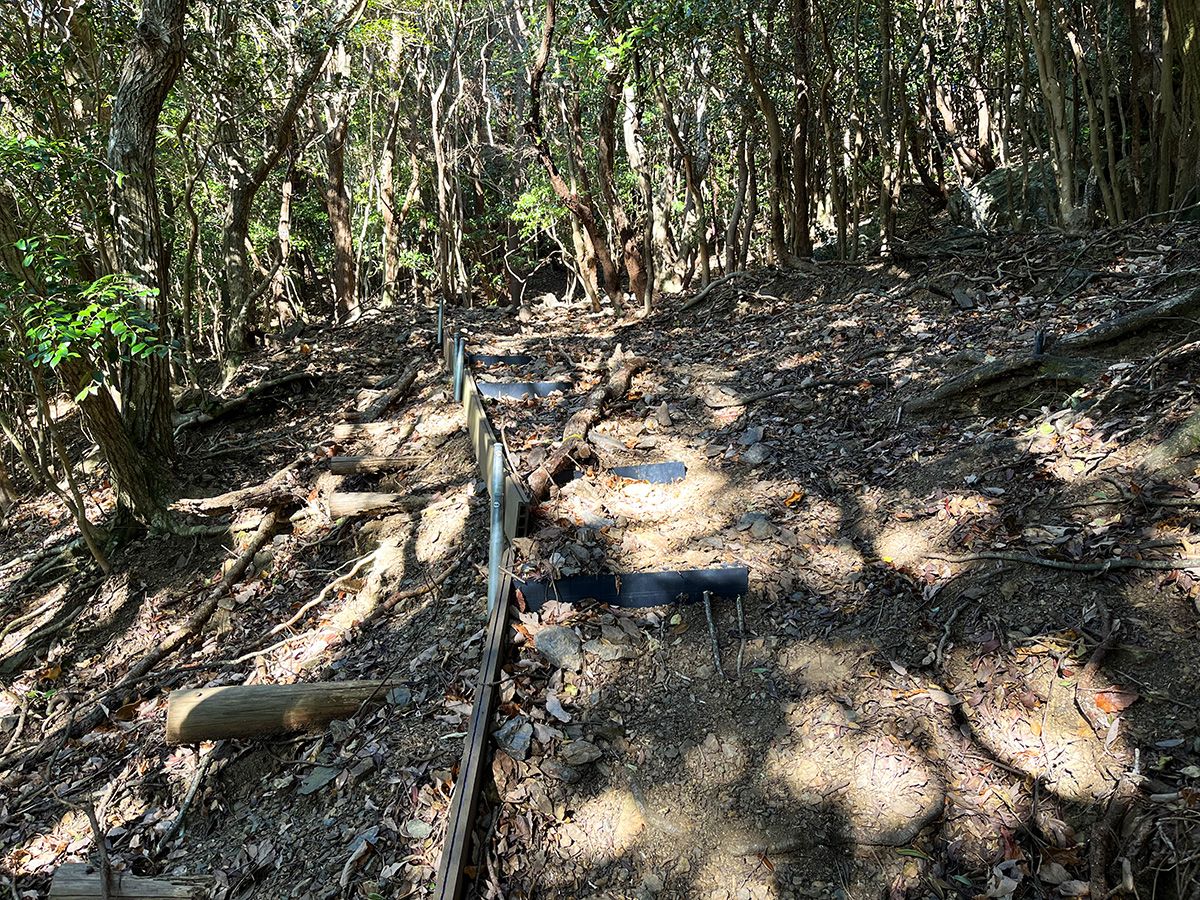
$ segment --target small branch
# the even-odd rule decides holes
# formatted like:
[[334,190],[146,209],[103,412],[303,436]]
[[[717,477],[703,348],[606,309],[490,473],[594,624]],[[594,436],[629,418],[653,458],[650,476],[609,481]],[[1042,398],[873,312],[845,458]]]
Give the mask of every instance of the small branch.
[[198,765],[187,793],[176,816],[167,831],[159,841],[155,851],[156,856],[162,855],[168,845],[178,832],[206,774],[217,755],[224,746],[224,741],[217,741]]
[[710,639],[715,671],[726,678],[721,662],[718,638],[712,607],[712,599],[710,591],[704,591],[703,596],[704,606]]
[[717,286],[735,279],[746,277],[753,273],[745,270],[738,270],[711,281],[700,291],[681,306],[681,311],[686,311],[704,302],[710,292]]
[[1125,569],[1170,570],[1200,567],[1200,558],[1186,558],[1175,560],[1145,560],[1130,558],[1116,558],[1101,562],[1076,562],[1048,559],[1026,554],[1013,552],[990,551],[963,555],[950,555],[930,553],[925,554],[928,558],[946,561],[957,564],[965,564],[973,561],[994,560],[1034,565],[1067,571],[1096,574],[1100,574],[1113,570]]

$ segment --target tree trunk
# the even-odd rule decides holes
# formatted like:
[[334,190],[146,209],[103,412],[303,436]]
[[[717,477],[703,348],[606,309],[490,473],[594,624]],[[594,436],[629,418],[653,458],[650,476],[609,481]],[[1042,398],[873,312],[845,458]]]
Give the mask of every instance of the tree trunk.
[[[161,228],[155,163],[159,115],[184,63],[183,34],[188,0],[145,0],[136,34],[126,56],[112,109],[107,158],[112,175],[109,190],[119,266],[149,292],[143,302],[147,314],[158,323],[159,335],[167,335],[168,277]],[[166,354],[149,357],[130,366],[119,411],[107,390],[101,389],[79,405],[111,469],[118,497],[143,524],[156,521],[162,514],[162,496],[168,480],[167,462],[174,456],[169,362]]]
[[340,318],[345,322],[355,321],[360,314],[357,287],[355,259],[352,230],[350,202],[345,183],[345,148],[348,120],[344,117],[324,139],[327,162],[327,179],[325,193],[325,203],[330,223],[334,254],[333,287]]
[[529,117],[525,123],[525,130],[547,174],[552,187],[560,201],[579,222],[592,246],[604,280],[604,288],[618,312],[622,307],[619,285],[615,266],[608,248],[607,241],[598,223],[590,197],[570,190],[554,161],[545,138],[541,105],[541,85],[549,58],[556,18],[555,0],[546,0],[544,31],[537,55],[529,73]]
[[792,141],[792,191],[793,221],[792,250],[798,257],[811,257],[813,248],[811,231],[809,177],[811,118],[811,71],[808,44],[810,19],[809,0],[792,0],[790,12],[795,45],[793,59],[794,119]]

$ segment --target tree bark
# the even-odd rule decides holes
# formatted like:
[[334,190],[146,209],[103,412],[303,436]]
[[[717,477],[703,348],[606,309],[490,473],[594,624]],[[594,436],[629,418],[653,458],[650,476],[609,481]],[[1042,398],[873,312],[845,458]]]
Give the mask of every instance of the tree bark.
[[618,312],[622,306],[616,269],[608,249],[607,239],[600,227],[590,197],[571,190],[562,176],[552,156],[545,138],[541,101],[541,86],[549,59],[556,20],[555,0],[546,0],[544,30],[538,53],[529,72],[529,116],[525,123],[525,129],[539,159],[546,171],[553,190],[560,201],[577,220],[590,241],[604,280],[604,288]]
[[[160,336],[167,335],[168,275],[162,237],[155,162],[159,116],[184,63],[183,32],[188,0],[145,0],[135,36],[126,56],[112,109],[107,158],[113,176],[108,187],[117,246],[117,263],[148,292],[142,304],[158,326]],[[79,404],[110,468],[119,501],[145,525],[162,519],[162,499],[169,481],[168,462],[174,455],[169,361],[164,353],[129,365],[120,410],[103,386]],[[77,362],[73,369],[78,388],[91,381],[92,372]]]

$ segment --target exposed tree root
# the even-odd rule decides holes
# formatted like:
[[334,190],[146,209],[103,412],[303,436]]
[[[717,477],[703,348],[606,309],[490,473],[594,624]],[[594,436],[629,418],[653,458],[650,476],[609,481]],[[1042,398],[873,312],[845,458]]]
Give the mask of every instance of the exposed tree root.
[[1187,419],[1167,438],[1158,444],[1145,458],[1142,465],[1143,470],[1150,472],[1158,472],[1168,468],[1200,448],[1200,409]]
[[113,711],[122,707],[138,684],[162,660],[191,641],[214,615],[220,601],[244,574],[257,553],[271,539],[281,519],[277,510],[265,517],[239,557],[189,619],[155,647],[143,655],[116,684],[104,692],[88,711],[72,720],[30,750],[0,758],[0,772],[40,763],[57,753],[67,740],[81,737],[102,724]]
[[588,432],[600,419],[606,404],[625,395],[629,389],[633,376],[647,365],[647,360],[640,357],[624,357],[619,346],[609,362],[610,376],[587,396],[584,407],[571,416],[564,429],[562,442],[529,477],[531,501],[538,504],[548,496],[554,478],[575,458],[585,458],[590,455],[587,439]]
[[[916,412],[926,410],[1000,380],[1029,372],[1046,372],[1045,377],[1054,377],[1055,366],[1060,369],[1066,381],[1094,377],[1096,361],[1066,358],[1072,353],[1106,344],[1132,335],[1155,323],[1185,314],[1200,306],[1200,288],[1142,308],[1135,312],[1106,321],[1078,334],[1064,338],[1055,345],[1056,356],[1040,356],[1024,353],[990,361],[944,381],[927,392],[906,402],[905,409]],[[1091,373],[1087,375],[1086,366],[1092,367]]]
[[1090,562],[1074,562],[1044,558],[1022,553],[999,551],[988,551],[961,555],[950,555],[930,553],[924,554],[929,558],[962,564],[974,561],[993,560],[1035,565],[1048,568],[1085,573],[1098,574],[1113,570],[1124,569],[1169,570],[1200,567],[1200,558],[1186,558],[1171,560],[1150,560],[1122,557],[1104,561]]
[[284,506],[301,502],[295,493],[296,487],[292,475],[305,464],[311,462],[316,450],[308,449],[299,454],[291,463],[262,483],[208,498],[181,499],[171,505],[172,512],[206,515],[222,514],[246,508]]
[[694,296],[685,302],[681,307],[681,311],[686,311],[700,304],[705,301],[712,289],[721,284],[753,274],[752,272],[745,270],[738,270],[712,280],[701,290]]
[[300,382],[314,383],[321,377],[320,373],[304,371],[292,373],[275,379],[261,382],[235,398],[213,405],[202,406],[177,418],[175,424],[176,433],[186,428],[206,424],[244,408],[253,402],[274,393],[283,387]]

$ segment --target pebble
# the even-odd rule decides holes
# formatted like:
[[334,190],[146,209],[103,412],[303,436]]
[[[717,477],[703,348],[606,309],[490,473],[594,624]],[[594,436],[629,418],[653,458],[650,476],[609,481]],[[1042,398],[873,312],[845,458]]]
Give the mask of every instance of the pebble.
[[753,426],[746,429],[740,437],[738,442],[743,446],[749,447],[762,441],[765,433],[764,426]]
[[564,745],[559,753],[559,759],[565,766],[574,767],[585,765],[600,758],[603,752],[589,741],[579,740]]
[[742,455],[742,461],[749,465],[758,465],[764,462],[767,458],[769,454],[768,448],[759,442],[749,447]]
[[672,423],[672,419],[666,402],[664,401],[657,409],[655,413],[655,417],[659,425],[663,427],[669,427]]
[[543,773],[559,781],[569,784],[577,783],[582,778],[582,773],[576,768],[558,760],[551,759],[541,762],[541,769]]
[[537,650],[552,666],[576,672],[582,669],[585,660],[580,640],[573,630],[564,626],[549,626],[537,632],[534,638],[534,645]]
[[657,894],[663,890],[664,885],[664,881],[662,877],[655,873],[647,873],[643,876],[642,885],[645,890],[652,894]]
[[515,716],[495,731],[493,735],[499,747],[511,757],[517,760],[524,760],[528,754],[532,742],[533,728],[525,716]]

